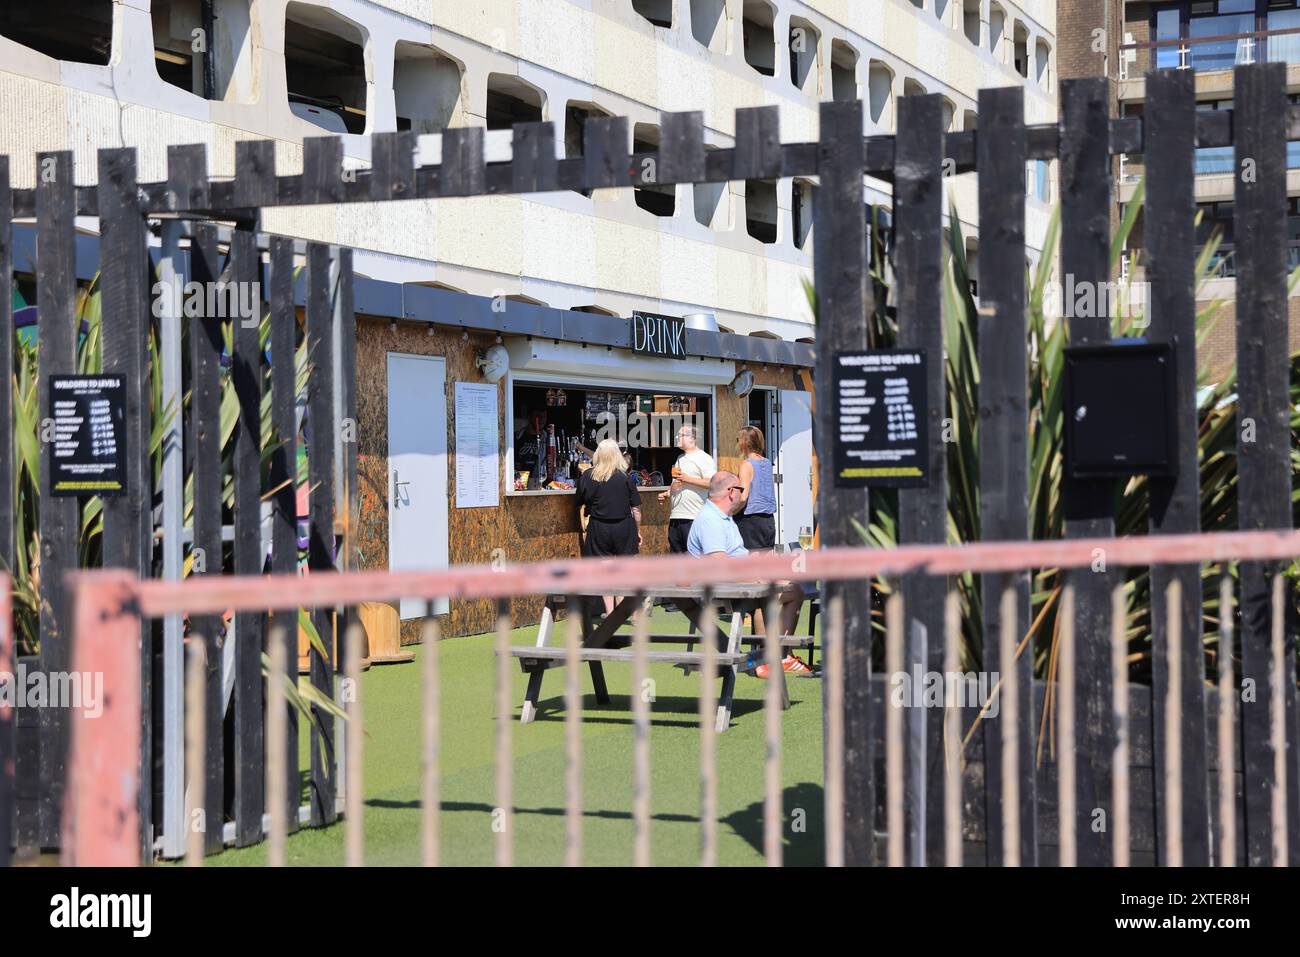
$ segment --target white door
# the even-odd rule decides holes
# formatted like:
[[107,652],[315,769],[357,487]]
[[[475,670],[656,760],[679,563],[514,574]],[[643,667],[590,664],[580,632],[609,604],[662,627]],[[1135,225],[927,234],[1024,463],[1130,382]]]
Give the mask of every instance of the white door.
[[777,539],[779,544],[788,545],[798,541],[800,527],[813,525],[812,474],[812,422],[811,393],[799,390],[782,390],[779,394],[776,434],[779,445],[774,464],[782,479],[777,486],[778,511],[777,526]]
[[[387,361],[388,406],[389,570],[396,571],[439,569],[448,567],[448,504],[446,374],[444,358],[389,353]],[[423,617],[427,611],[425,601],[403,598],[399,609],[402,620]],[[435,601],[432,614],[446,614],[450,608],[446,598]]]

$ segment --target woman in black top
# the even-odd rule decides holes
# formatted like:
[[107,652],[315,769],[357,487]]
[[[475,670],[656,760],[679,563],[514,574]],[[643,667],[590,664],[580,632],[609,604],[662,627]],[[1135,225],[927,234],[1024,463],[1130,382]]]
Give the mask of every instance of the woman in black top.
[[[641,540],[640,527],[641,517],[639,492],[625,470],[625,461],[615,441],[607,439],[600,442],[594,454],[592,467],[581,474],[577,486],[577,499],[580,511],[586,515],[583,555],[591,557],[638,555]],[[612,610],[613,598],[605,595],[606,613]]]

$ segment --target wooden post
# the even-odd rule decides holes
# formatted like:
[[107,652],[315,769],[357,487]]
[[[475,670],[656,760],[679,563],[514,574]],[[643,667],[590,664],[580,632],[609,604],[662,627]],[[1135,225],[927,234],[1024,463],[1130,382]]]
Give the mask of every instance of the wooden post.
[[286,860],[286,845],[288,809],[287,778],[284,772],[284,750],[283,743],[286,721],[286,697],[283,686],[290,673],[283,624],[277,624],[271,630],[268,642],[268,669],[266,680],[267,719],[266,724],[266,747],[268,827],[268,867],[284,867]]
[[[310,501],[309,567],[313,575],[335,571],[335,540],[334,439],[337,426],[333,408],[332,315],[329,299],[329,247],[314,243],[308,245],[307,292],[307,340],[312,371],[308,381],[308,446]],[[311,761],[311,819],[314,826],[332,823],[336,818],[336,777],[335,722],[331,713],[313,705]],[[327,697],[334,698],[335,654],[331,645],[336,625],[330,608],[314,608],[311,617],[324,646],[325,655],[314,649],[311,653],[311,682]]]
[[[581,624],[579,615],[569,615],[565,630],[565,767],[566,815],[565,866],[580,867],[582,859],[582,777],[581,752],[582,721],[581,668]],[[577,604],[571,595],[565,606],[572,609]]]
[[902,867],[906,862],[905,850],[904,779],[904,717],[909,701],[895,702],[894,683],[904,672],[903,599],[896,588],[886,602],[886,693],[885,710],[887,862],[889,867]]
[[364,865],[364,718],[361,677],[361,660],[363,656],[364,633],[359,623],[348,627],[344,635],[345,678],[347,683],[343,697],[347,711],[346,743],[347,761],[344,785],[345,812],[345,860],[348,867],[359,867]]
[[[1176,393],[1173,414],[1177,430],[1177,477],[1149,479],[1151,534],[1200,532],[1196,337],[1194,193],[1194,74],[1190,71],[1160,70],[1147,75],[1147,109],[1144,115],[1144,155],[1148,162],[1146,212],[1147,222],[1146,275],[1150,290],[1148,339],[1174,343]],[[1151,567],[1154,743],[1156,768],[1164,767],[1167,728],[1162,716],[1169,697],[1169,678],[1176,666],[1182,679],[1176,698],[1181,717],[1177,732],[1183,741],[1181,790],[1183,799],[1181,821],[1183,864],[1207,867],[1210,861],[1209,790],[1204,684],[1204,654],[1201,639],[1200,566],[1158,565]],[[1176,665],[1168,659],[1168,640],[1175,624],[1168,615],[1178,611],[1183,659]],[[1186,601],[1168,608],[1153,596],[1163,595],[1176,580]],[[1165,863],[1169,863],[1164,813],[1157,815],[1157,847]],[[1156,807],[1165,807],[1167,781],[1156,774]]]
[[[1238,462],[1238,516],[1241,529],[1292,528],[1286,285],[1286,129],[1278,120],[1289,108],[1284,88],[1285,64],[1268,63],[1234,69],[1235,216],[1237,276]],[[1271,578],[1281,571],[1275,563],[1243,562],[1240,567],[1242,680],[1253,686],[1254,700],[1242,700],[1240,719],[1244,773],[1246,858],[1250,866],[1269,866],[1273,859],[1272,791],[1275,779],[1270,722],[1273,682],[1271,678]],[[1292,855],[1300,855],[1300,816],[1294,788],[1286,807]],[[1295,682],[1282,682],[1287,727],[1296,728]],[[1283,653],[1283,674],[1294,675],[1295,658],[1293,646]]]
[[[821,184],[816,194],[819,239],[815,246],[815,276],[818,310],[816,390],[821,399],[816,406],[815,431],[819,473],[818,528],[820,546],[861,545],[861,539],[852,523],[868,524],[869,498],[867,489],[836,489],[832,440],[834,433],[833,369],[837,351],[867,348],[866,316],[874,309],[867,274],[863,176],[865,153],[862,144],[862,103],[857,101],[820,103],[820,135],[816,153]],[[874,834],[875,804],[874,747],[870,706],[871,664],[870,590],[866,583],[823,582],[823,601],[843,600],[844,792],[845,863],[866,866],[876,862]]]
[[717,738],[717,709],[716,610],[712,595],[707,588],[701,598],[700,631],[702,638],[700,643],[701,655],[699,708],[698,713],[700,729],[700,773],[701,867],[716,867],[717,812],[717,783],[716,760]]
[[764,609],[764,659],[768,675],[764,691],[765,758],[764,769],[764,851],[766,866],[781,867],[783,860],[783,821],[784,815],[781,773],[781,746],[782,700],[784,688],[783,655],[781,640],[781,607],[778,594],[774,589]]
[[[963,864],[961,827],[963,798],[962,793],[963,770],[961,696],[952,696],[945,699],[943,739],[944,745],[944,866],[959,867]],[[945,598],[944,656],[945,694],[953,690],[948,677],[960,674],[960,659],[961,609],[959,592],[953,588]]]
[[[149,291],[146,287],[147,230],[138,199],[135,149],[99,150],[98,195],[101,234],[102,340],[103,372],[123,375],[125,390],[126,495],[104,496],[103,566],[124,568],[141,578],[150,577],[152,550],[152,471],[148,451],[151,392],[148,382]],[[145,621],[141,628],[141,763],[143,779],[140,786],[141,857],[144,862],[152,858],[152,774],[153,764],[152,663],[152,623]]]
[[[191,359],[191,434],[187,447],[193,451],[192,566],[193,575],[221,575],[223,567],[222,521],[222,460],[220,418],[221,393],[220,362],[223,349],[222,321],[217,317],[196,315],[190,329]],[[223,622],[218,615],[191,617],[191,634],[202,637],[206,644],[206,710],[204,819],[207,827],[206,848],[209,854],[220,851],[223,845],[224,799],[224,745],[223,734],[225,703],[222,675]],[[191,256],[193,280],[208,289],[221,278],[216,227],[209,224],[195,224]]]
[[495,785],[496,803],[492,816],[492,828],[495,834],[495,858],[497,867],[509,867],[513,865],[513,787],[512,724],[510,639],[511,635],[510,602],[505,599],[498,601],[498,610],[495,645],[496,665],[495,691],[496,697]]
[[439,652],[440,631],[436,618],[429,616],[425,620],[422,630],[423,686],[424,720],[423,724],[424,748],[421,801],[422,862],[425,867],[438,867],[440,860],[441,693],[440,685]]
[[115,570],[83,577],[76,601],[76,625],[72,633],[72,671],[103,682],[98,714],[88,708],[84,697],[80,709],[60,708],[73,714],[67,795],[62,809],[61,865],[77,867],[119,867],[140,865],[140,826],[138,789],[140,785],[140,709],[141,705],[140,622],[130,573]]
[[638,867],[649,867],[651,862],[650,823],[651,811],[650,796],[652,787],[650,756],[650,702],[647,696],[649,675],[647,653],[649,649],[650,609],[645,607],[643,594],[637,593],[637,598],[640,609],[634,620],[632,675],[632,689],[634,769],[633,786],[634,850],[634,864]]
[[[1115,867],[1128,867],[1130,863],[1131,837],[1130,818],[1130,740],[1128,662],[1128,648],[1126,624],[1126,600],[1123,584],[1117,584],[1112,588],[1111,605],[1111,660],[1113,691],[1113,709],[1116,734],[1113,767],[1113,824],[1114,836],[1113,863]],[[1074,711],[1071,707],[1071,722]]]
[[[298,448],[296,353],[299,326],[293,296],[293,240],[276,236],[270,238],[271,380],[272,435],[278,445],[271,458],[270,475],[272,514],[272,571],[280,576],[298,573],[298,546],[296,493]],[[299,769],[299,730],[297,709],[285,701],[285,712],[282,768],[285,774],[286,826],[289,833],[297,830],[301,788]],[[283,642],[287,673],[297,675],[298,607],[288,607],[275,611]]]
[[[232,303],[252,302],[251,315],[232,314],[231,378],[238,405],[233,458],[234,532],[233,564],[236,575],[260,575],[266,565],[261,536],[261,451],[262,351],[260,343],[262,304],[258,248],[252,223],[240,222],[231,233],[230,260]],[[261,664],[266,623],[264,611],[251,609],[237,612],[234,617],[235,657],[233,700],[234,810],[237,846],[243,847],[261,841],[265,794],[264,694]]]
[[[41,423],[53,422],[50,376],[75,372],[77,332],[75,321],[75,193],[72,152],[38,154],[36,195],[37,227],[37,267],[41,280],[37,289],[39,324],[39,403]],[[68,640],[71,610],[63,575],[77,565],[80,499],[53,496],[49,464],[50,444],[46,441],[42,450],[39,514],[41,554],[40,631],[40,665],[45,675],[68,672],[70,663]],[[60,820],[66,776],[70,713],[64,708],[43,708],[40,713],[40,844],[53,848],[60,844]]]
[[[899,129],[895,149],[894,212],[894,263],[898,292],[898,347],[921,350],[926,356],[927,457],[930,476],[928,487],[899,491],[899,543],[942,544],[947,540],[946,466],[947,452],[944,424],[947,413],[941,297],[943,140],[942,96],[936,95],[904,97],[899,102]],[[943,727],[942,709],[914,708],[907,711],[909,747],[906,754],[906,841],[909,864],[943,863],[942,749],[938,747]],[[907,618],[904,626],[906,671],[918,668],[923,673],[940,672],[943,662],[944,599],[948,582],[940,575],[908,575],[900,582]]]
[[[1081,866],[1104,866],[1112,860],[1112,833],[1108,822],[1112,792],[1111,758],[1115,747],[1110,668],[1110,590],[1119,573],[1100,550],[1091,567],[1068,572],[1065,580],[1075,585],[1076,611],[1078,801],[1074,825],[1078,839],[1078,861]],[[1061,82],[1061,270],[1066,290],[1104,290],[1111,276],[1109,263],[1111,192],[1108,119],[1109,83],[1103,77]],[[1110,480],[1063,480],[1066,537],[1110,538],[1114,535],[1114,482]],[[1067,294],[1064,311],[1071,345],[1101,343],[1111,339],[1110,316],[1097,294],[1081,297],[1085,308],[1077,309]]]
[[[11,847],[14,837],[13,816],[16,808],[15,725],[15,707],[7,702],[7,696],[0,696],[0,869],[10,864]],[[12,613],[12,579],[8,572],[0,572],[0,682],[16,682],[14,633]],[[4,184],[4,170],[0,168],[0,185]]]
[[1231,576],[1225,573],[1220,581],[1218,671],[1218,794],[1219,838],[1217,867],[1235,867],[1237,862],[1235,771],[1235,712],[1237,696],[1234,674],[1233,657],[1235,649],[1233,619],[1233,585]]
[[[1016,87],[979,91],[980,130],[977,139],[978,190],[981,226],[980,309],[978,339],[980,376],[979,423],[981,534],[984,540],[1018,541],[1029,538],[1027,340],[1025,258],[1025,175],[1027,140],[1023,117],[1023,91]],[[1018,637],[1029,625],[1029,577],[1027,572],[981,575],[984,669],[1005,681],[1011,668],[1017,668],[1018,761],[1019,777],[1020,862],[1027,867],[1036,864],[1036,790],[1033,741],[1036,731],[1032,703],[1032,655],[1024,654],[1015,663],[1002,660],[999,642],[1001,600],[1005,587],[1013,587],[1013,614]],[[985,765],[986,854],[989,865],[1002,864],[1002,825],[1009,813],[1001,787],[1002,731],[1008,727],[1005,709],[998,721],[982,721]]]
[[1077,763],[1076,758],[1077,737],[1075,728],[1077,689],[1077,670],[1074,587],[1068,584],[1063,588],[1058,614],[1057,702],[1056,715],[1056,761],[1058,792],[1058,866],[1063,867],[1077,867],[1077,836],[1073,826],[1063,826],[1062,822],[1073,821],[1077,815],[1076,800]]

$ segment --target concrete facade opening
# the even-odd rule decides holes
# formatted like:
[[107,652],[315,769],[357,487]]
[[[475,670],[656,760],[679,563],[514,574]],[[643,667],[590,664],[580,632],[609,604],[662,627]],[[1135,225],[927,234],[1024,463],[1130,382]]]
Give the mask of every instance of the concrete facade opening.
[[870,60],[868,74],[869,114],[872,122],[882,129],[891,129],[893,121],[893,72],[884,62],[877,60]]
[[651,23],[658,27],[671,28],[673,24],[673,0],[632,0],[632,6],[635,11]]
[[778,210],[776,182],[768,180],[747,180],[745,185],[746,219],[746,229],[750,236],[765,244],[777,243],[778,237]]
[[251,0],[216,0],[207,6],[198,0],[155,0],[151,8],[155,65],[160,79],[195,95],[216,101],[252,103],[258,99],[258,65],[253,39]]
[[690,0],[691,31],[697,42],[715,52],[729,53],[730,20],[727,14],[726,0]]
[[[563,131],[564,141],[564,154],[566,159],[574,159],[583,157],[583,146],[584,132],[587,120],[592,117],[611,116],[609,112],[590,102],[569,101],[566,105]],[[592,196],[592,190],[581,190],[582,196]]]
[[981,22],[980,0],[963,0],[962,14],[963,18],[963,30],[966,37],[974,46],[980,46],[982,20]]
[[439,133],[449,127],[465,125],[466,92],[464,86],[464,70],[462,64],[433,47],[401,41],[396,44],[394,67],[394,91],[398,130],[410,130],[417,134]]
[[366,38],[360,29],[350,21],[326,9],[301,3],[290,3],[286,9],[284,44],[285,69],[289,104],[293,113],[313,125],[332,133],[364,133],[366,125],[368,82],[364,51]]
[[1014,28],[1014,46],[1013,61],[1016,72],[1027,78],[1029,74],[1028,55],[1028,34],[1027,30],[1022,22],[1016,21]]
[[804,248],[812,232],[814,221],[814,212],[815,186],[811,181],[803,179],[794,179],[792,185],[791,213],[793,232],[792,239],[797,248]]
[[836,39],[831,45],[831,75],[832,99],[846,102],[858,99],[857,69],[858,53],[851,45]]
[[996,3],[990,3],[989,22],[989,50],[997,61],[1004,62],[1003,44],[1006,30],[1006,14],[1004,9]]
[[509,129],[516,123],[527,122],[541,122],[544,118],[545,95],[542,91],[513,75],[494,73],[489,75],[487,89],[486,124],[488,130]]
[[0,34],[18,43],[58,60],[105,65],[111,60],[113,4],[110,0],[91,2],[84,0],[50,0],[50,2],[32,3],[9,2],[0,7]]
[[789,41],[790,76],[793,85],[808,95],[815,96],[819,94],[820,33],[811,22],[797,17],[790,18]]
[[[675,214],[676,187],[671,185],[665,186],[648,185],[633,187],[634,201],[637,206],[656,216],[670,217]],[[633,136],[633,152],[653,152],[658,149],[660,141],[660,128],[652,124],[639,123],[634,125]]]
[[745,61],[759,73],[766,76],[775,76],[775,68],[774,8],[761,0],[746,0],[743,7],[742,31]]
[[[695,219],[700,224],[715,230],[727,230],[731,228],[730,216],[731,184],[726,182],[698,183],[693,185],[693,203]],[[705,147],[710,150],[718,147]]]

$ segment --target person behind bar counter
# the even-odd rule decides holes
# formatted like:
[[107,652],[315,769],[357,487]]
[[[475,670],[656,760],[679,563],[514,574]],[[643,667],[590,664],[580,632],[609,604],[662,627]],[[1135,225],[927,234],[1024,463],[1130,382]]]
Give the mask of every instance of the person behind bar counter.
[[527,488],[531,490],[539,489],[543,486],[541,481],[546,458],[547,411],[543,408],[532,408],[529,413],[526,425],[516,435],[514,445],[515,470],[529,472]]
[[[592,458],[592,467],[581,474],[578,481],[576,495],[580,511],[586,513],[583,555],[591,557],[637,555],[642,541],[641,531],[640,493],[627,473],[624,455],[614,440],[605,438],[598,445]],[[606,614],[613,610],[614,596],[603,596]]]
[[734,519],[742,537],[745,546],[750,552],[771,551],[776,543],[774,512],[776,508],[773,474],[773,464],[765,455],[765,440],[761,430],[753,426],[745,426],[737,432],[737,447],[742,460],[739,473],[740,482],[744,486]]

